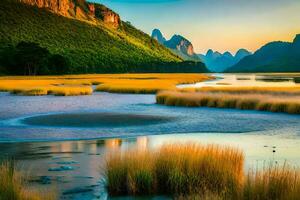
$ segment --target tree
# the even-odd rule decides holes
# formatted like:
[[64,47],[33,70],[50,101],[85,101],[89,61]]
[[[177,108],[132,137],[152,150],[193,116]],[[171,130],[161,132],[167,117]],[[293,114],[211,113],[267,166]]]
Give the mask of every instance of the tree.
[[70,73],[69,60],[67,59],[63,56],[58,54],[53,54],[49,59],[49,65],[48,69],[52,72],[50,73],[58,75],[61,74],[68,74]]
[[50,55],[49,51],[45,48],[40,47],[38,44],[30,42],[20,42],[16,47],[16,51],[15,55],[17,71],[20,73],[23,72],[23,75],[30,75],[47,74],[49,73],[48,64],[48,60]]

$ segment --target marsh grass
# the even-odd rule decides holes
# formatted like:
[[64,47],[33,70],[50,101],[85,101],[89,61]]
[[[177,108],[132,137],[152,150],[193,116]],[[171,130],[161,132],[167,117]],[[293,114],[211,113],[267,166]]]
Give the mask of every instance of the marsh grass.
[[213,78],[208,76],[199,74],[131,74],[131,75],[116,77],[113,81],[112,79],[108,81],[103,81],[103,84],[99,85],[96,89],[96,91],[104,91],[114,93],[123,93],[144,94],[154,94],[159,91],[166,90],[176,90],[176,86],[179,84],[190,84],[207,80]]
[[1,163],[0,164],[0,200],[52,200],[57,199],[57,198],[56,194],[52,191],[49,190],[45,191],[31,188],[28,186],[28,182],[26,181],[26,177],[20,172],[16,169],[15,163],[12,161],[5,161]]
[[152,94],[162,90],[175,90],[177,84],[186,83],[193,83],[202,81],[213,78],[208,76],[199,74],[102,74],[97,74],[93,75],[79,75],[57,76],[35,76],[23,77],[19,76],[11,77],[0,77],[0,91],[7,92],[11,92],[12,94],[33,96],[50,95],[66,96],[85,95],[93,94],[92,85],[97,85],[96,91],[101,91],[117,93]]
[[204,87],[195,89],[196,92],[202,92],[219,93],[238,94],[261,94],[280,95],[300,95],[300,86],[276,86],[278,87],[255,86],[251,87],[247,86],[243,86],[239,87],[235,86],[231,86],[225,87],[220,86],[218,87]]
[[194,92],[165,91],[157,94],[156,99],[156,103],[160,104],[172,106],[202,107],[230,108],[233,108],[245,110],[255,110],[275,112],[280,112],[292,114],[300,114],[300,95],[282,95],[260,94],[236,94],[226,93]]
[[191,194],[208,192],[224,196],[236,197],[243,181],[243,164],[244,158],[243,153],[236,149],[227,147],[212,146],[203,146],[194,144],[178,145],[167,145],[163,146],[157,150],[148,150],[135,152],[131,151],[112,155],[108,158],[106,171],[108,191],[112,195],[135,195],[164,194],[168,195],[185,196]]
[[52,94],[56,96],[74,96],[87,95],[91,95],[93,93],[93,89],[91,87],[83,86],[77,86],[73,87],[58,87],[51,89],[48,90],[48,94]]
[[271,163],[270,165],[260,170],[250,170],[247,175],[246,180],[244,184],[243,191],[243,199],[248,200],[262,200],[266,199],[291,200],[295,200],[300,199],[300,175],[299,170],[293,168],[286,164],[282,166],[275,165]]
[[242,152],[235,148],[223,147],[215,145],[208,145],[204,146],[193,144],[169,144],[161,147],[155,150],[129,150],[125,152],[115,152],[107,158],[106,173],[108,191],[110,195],[167,195],[179,200],[219,200],[224,199],[233,200],[296,200],[300,199],[300,171],[285,164],[283,165],[269,163],[266,168],[251,170],[244,172],[244,157]]

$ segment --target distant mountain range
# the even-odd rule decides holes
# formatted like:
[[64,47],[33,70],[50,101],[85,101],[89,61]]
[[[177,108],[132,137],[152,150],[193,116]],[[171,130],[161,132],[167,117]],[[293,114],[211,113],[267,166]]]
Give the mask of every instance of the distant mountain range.
[[227,72],[300,72],[300,34],[298,34],[292,42],[283,42],[281,41],[271,42],[265,45],[258,50],[252,55],[243,58],[239,62],[228,69]]
[[200,61],[199,57],[195,54],[193,45],[192,44],[189,40],[180,35],[173,35],[171,39],[169,40],[168,40],[163,36],[162,32],[158,29],[154,29],[152,32],[152,38],[156,39],[159,43],[164,45],[165,47],[169,48],[172,52],[176,54],[185,60],[198,61]]
[[199,58],[204,62],[209,70],[215,72],[222,72],[226,70],[231,67],[237,63],[243,58],[247,56],[251,55],[251,53],[245,49],[241,49],[237,51],[237,53],[233,56],[230,52],[226,52],[222,54],[216,51],[214,52],[213,50],[209,49],[206,54],[207,55],[199,54],[198,53]]

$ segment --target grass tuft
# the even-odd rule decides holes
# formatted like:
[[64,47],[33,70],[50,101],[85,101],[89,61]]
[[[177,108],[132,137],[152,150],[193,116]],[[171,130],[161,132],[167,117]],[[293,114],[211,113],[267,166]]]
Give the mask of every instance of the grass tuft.
[[292,168],[286,164],[282,166],[274,165],[270,164],[268,167],[261,170],[249,170],[244,186],[243,193],[243,199],[248,200],[259,200],[268,199],[289,200],[300,199],[300,174],[298,170]]
[[0,200],[52,200],[57,199],[56,195],[54,192],[48,191],[44,191],[30,188],[23,174],[16,170],[16,169],[15,165],[13,161],[5,161],[0,164]]

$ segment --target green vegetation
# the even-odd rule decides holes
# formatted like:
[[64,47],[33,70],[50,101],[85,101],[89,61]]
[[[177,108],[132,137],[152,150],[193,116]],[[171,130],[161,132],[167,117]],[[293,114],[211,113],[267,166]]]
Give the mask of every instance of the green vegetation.
[[115,152],[108,158],[106,171],[108,191],[110,195],[169,195],[179,200],[229,200],[233,199],[238,200],[295,200],[300,198],[300,172],[285,164],[281,165],[271,163],[262,169],[250,170],[244,173],[244,158],[243,153],[236,149],[227,147],[222,147],[214,145],[203,146],[194,144],[175,144],[171,145],[165,145],[156,150],[130,151],[123,153]]
[[[77,73],[140,72],[196,72],[207,71],[203,63],[191,62],[182,63],[182,59],[178,57],[149,36],[133,27],[130,23],[123,22],[119,28],[115,29],[100,22],[95,24],[68,18],[54,14],[46,10],[18,3],[14,0],[0,0],[0,62],[0,73],[5,73],[5,67],[7,67],[7,63],[2,61],[7,59],[7,55],[13,55],[13,50],[19,43],[24,42],[28,44],[35,43],[48,50],[53,55],[51,62],[53,66],[67,61],[70,68],[69,73]],[[59,69],[49,70],[58,73],[65,73]],[[9,69],[6,72],[15,73]]]
[[22,173],[16,170],[16,168],[13,161],[5,161],[1,163],[0,164],[0,200],[52,200],[57,199],[56,194],[55,196],[54,192],[48,191],[43,191],[35,189],[31,189],[28,185],[28,183]]
[[6,47],[3,51],[1,62],[5,66],[4,71],[11,74],[18,75],[36,75],[59,74],[67,74],[69,70],[69,65],[67,59],[62,56],[57,54],[51,55],[49,51],[45,48],[40,47],[38,44],[29,42],[20,42],[16,47],[10,46]]
[[165,91],[157,94],[156,99],[156,103],[171,106],[203,107],[229,108],[233,108],[245,110],[255,110],[276,112],[280,112],[292,114],[300,114],[300,96],[295,95],[265,94],[247,94],[243,93],[239,94],[226,93],[194,92]]

